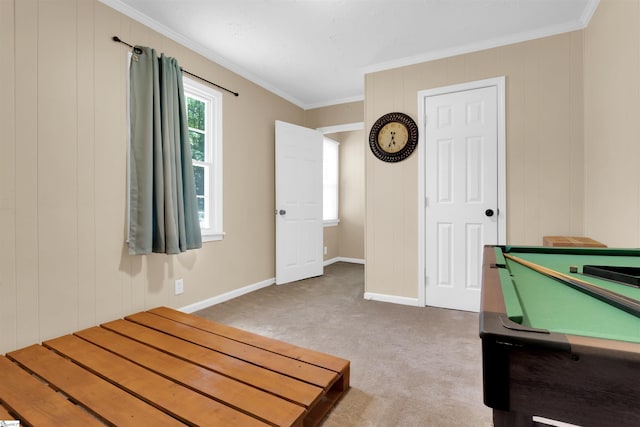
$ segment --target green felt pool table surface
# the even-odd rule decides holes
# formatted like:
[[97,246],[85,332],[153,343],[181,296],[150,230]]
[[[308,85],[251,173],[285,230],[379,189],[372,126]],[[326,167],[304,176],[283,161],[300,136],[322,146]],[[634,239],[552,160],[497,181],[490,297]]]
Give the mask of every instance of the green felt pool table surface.
[[[510,319],[529,327],[549,330],[553,332],[640,343],[640,318],[568,286],[559,281],[502,256],[505,253],[575,277],[603,288],[640,301],[640,288],[635,287],[581,274],[583,265],[596,265],[640,267],[640,250],[624,250],[593,248],[574,248],[568,249],[556,248],[507,246],[494,248],[499,263],[503,260],[510,274],[501,274],[501,283],[508,315]],[[578,273],[569,273],[569,266],[578,266]],[[521,309],[522,319],[516,317]]]
[[[584,265],[640,267],[640,250],[631,249],[504,246],[485,246],[483,256],[480,322],[480,337],[482,341],[483,387],[485,404],[493,409],[494,426],[499,427],[537,426],[532,420],[535,415],[586,427],[637,427],[640,416],[638,401],[640,394],[640,318],[508,258],[512,256],[559,272],[636,300],[640,300],[639,288],[581,274]],[[576,266],[579,273],[570,273],[570,266]]]

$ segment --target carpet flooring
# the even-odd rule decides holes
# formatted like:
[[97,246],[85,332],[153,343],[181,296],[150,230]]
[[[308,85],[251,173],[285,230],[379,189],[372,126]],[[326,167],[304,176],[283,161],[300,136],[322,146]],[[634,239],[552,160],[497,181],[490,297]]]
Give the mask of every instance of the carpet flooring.
[[492,427],[491,410],[484,405],[482,399],[481,342],[478,336],[478,314],[430,307],[415,307],[364,300],[364,268],[360,264],[336,263],[326,267],[323,276],[279,286],[273,285],[194,313],[202,317],[298,345],[338,356],[351,361],[351,388],[323,422],[321,427],[384,427],[388,426],[429,427]]

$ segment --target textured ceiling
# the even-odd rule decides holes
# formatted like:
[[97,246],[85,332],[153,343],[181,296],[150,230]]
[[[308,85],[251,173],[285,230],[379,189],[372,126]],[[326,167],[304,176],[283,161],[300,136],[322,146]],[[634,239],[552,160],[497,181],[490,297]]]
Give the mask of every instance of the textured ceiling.
[[101,0],[101,1],[305,109],[363,99],[365,73],[372,72],[580,29],[585,27],[597,6],[599,0]]

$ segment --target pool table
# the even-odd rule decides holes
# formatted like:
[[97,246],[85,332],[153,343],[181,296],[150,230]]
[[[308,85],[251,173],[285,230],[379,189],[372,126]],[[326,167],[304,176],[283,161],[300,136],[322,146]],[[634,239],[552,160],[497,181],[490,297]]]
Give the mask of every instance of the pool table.
[[[640,288],[582,274],[582,265],[640,267],[640,250],[630,249],[535,247],[523,246],[484,246],[483,257],[480,332],[482,343],[484,403],[493,408],[494,426],[529,426],[538,424],[532,420],[534,416],[585,426],[640,426],[640,317],[584,293],[508,258],[513,256],[571,276],[633,299],[640,300]],[[576,272],[570,272],[572,266],[578,267]]]

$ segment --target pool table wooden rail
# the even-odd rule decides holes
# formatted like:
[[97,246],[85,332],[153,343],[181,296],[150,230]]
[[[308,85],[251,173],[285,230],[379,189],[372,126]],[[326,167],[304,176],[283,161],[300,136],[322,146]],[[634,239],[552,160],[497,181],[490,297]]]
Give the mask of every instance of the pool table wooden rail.
[[0,420],[18,419],[27,426],[92,426],[97,425],[140,426],[144,425],[279,426],[309,427],[317,425],[349,388],[350,364],[348,360],[296,346],[166,308],[161,307],[120,319],[8,353],[0,358]]
[[538,425],[531,420],[534,415],[588,427],[628,427],[640,425],[640,344],[606,339],[533,330],[529,331],[508,320],[506,306],[500,278],[501,260],[496,259],[495,247],[487,246],[484,250],[480,329],[483,357],[484,401],[494,412],[494,426],[499,427],[514,427]]

